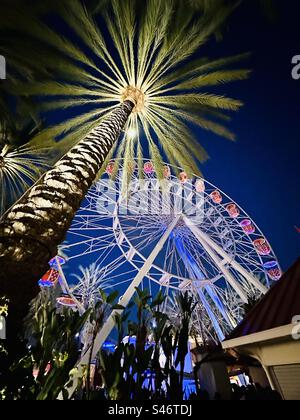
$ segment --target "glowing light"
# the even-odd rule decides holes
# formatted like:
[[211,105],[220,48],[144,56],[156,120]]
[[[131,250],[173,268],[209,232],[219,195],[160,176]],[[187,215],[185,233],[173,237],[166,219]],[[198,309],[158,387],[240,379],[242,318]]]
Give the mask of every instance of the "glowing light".
[[145,162],[144,169],[145,174],[150,175],[154,173],[154,167],[152,163],[153,162],[147,162],[146,164]]
[[113,342],[107,341],[105,342],[104,343],[102,347],[103,350],[109,350],[114,351],[116,347],[116,346]]
[[221,204],[223,200],[223,198],[220,192],[216,190],[217,191],[212,192],[210,196],[212,200],[215,204]]
[[242,221],[241,222],[240,224],[245,234],[251,234],[255,233],[256,230],[251,221],[252,220],[246,219]]
[[277,261],[272,261],[265,263],[263,266],[264,268],[268,270],[273,268],[278,267],[278,265]]
[[230,217],[235,218],[236,218],[240,215],[240,211],[235,204],[229,204],[226,208],[227,211]]
[[128,139],[133,140],[133,139],[137,138],[138,134],[138,132],[136,128],[132,127],[130,128],[128,128],[127,132],[126,130],[126,135]]
[[60,276],[60,272],[53,268],[49,270],[48,270],[46,274],[42,277],[38,283],[40,287],[47,288],[51,288],[55,286],[59,280]]
[[265,238],[260,238],[256,240],[253,243],[259,255],[265,256],[270,254],[271,253],[271,249]]
[[188,182],[188,177],[187,173],[183,172],[182,171],[179,175],[179,179],[182,184],[184,184]]

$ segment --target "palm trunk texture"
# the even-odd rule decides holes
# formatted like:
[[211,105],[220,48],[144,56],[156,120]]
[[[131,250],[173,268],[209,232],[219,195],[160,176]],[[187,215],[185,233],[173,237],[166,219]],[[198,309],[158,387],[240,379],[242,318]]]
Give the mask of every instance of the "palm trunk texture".
[[15,204],[0,223],[0,296],[6,296],[9,300],[9,313],[7,321],[7,345],[17,339],[16,335],[21,332],[22,321],[27,313],[30,301],[39,293],[38,281],[49,268],[48,262],[57,254],[58,246],[64,241],[66,234],[81,203],[103,164],[112,146],[116,142],[134,107],[134,103],[130,100],[126,100],[102,123],[66,154],[53,168],[44,175],[40,181],[27,192],[19,202]]

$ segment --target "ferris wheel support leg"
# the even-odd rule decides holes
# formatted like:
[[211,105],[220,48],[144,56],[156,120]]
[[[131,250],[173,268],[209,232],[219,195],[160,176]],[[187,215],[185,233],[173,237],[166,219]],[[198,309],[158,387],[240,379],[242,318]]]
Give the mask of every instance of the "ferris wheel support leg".
[[[268,288],[261,284],[260,281],[251,274],[243,267],[230,256],[217,244],[205,233],[201,231],[198,227],[194,225],[194,227],[197,232],[199,240],[202,239],[213,249],[228,263],[251,284],[258,290],[263,294],[265,294],[268,292]],[[191,225],[191,222],[184,216],[185,222]],[[191,228],[193,226],[188,226]]]
[[198,290],[198,295],[207,313],[213,324],[215,330],[220,341],[223,341],[225,338],[225,336],[221,328],[219,323],[216,318],[202,290]]
[[[177,224],[181,216],[179,215],[174,218],[174,219],[165,232],[155,247],[139,272],[128,288],[127,290],[118,303],[125,308],[128,305],[136,290],[140,285],[144,277],[146,276],[158,255],[162,249],[169,237],[171,233]],[[113,312],[110,316],[105,323],[103,327],[96,337],[92,358],[93,359],[96,355],[103,344],[106,340],[113,329],[115,325],[114,318],[116,313],[121,313],[122,311],[118,310]],[[87,351],[83,356],[79,363],[81,366],[87,364],[90,356],[89,351]]]
[[247,303],[248,299],[247,295],[241,286],[226,267],[222,264],[222,260],[212,246],[209,244],[207,242],[203,236],[203,234],[199,228],[185,216],[182,216],[186,224],[190,229],[195,236],[199,241],[205,250],[212,259],[219,269],[223,274],[225,278],[231,286],[245,303]]
[[[129,303],[134,294],[144,278],[150,270],[152,265],[168,239],[171,233],[177,224],[181,216],[177,215],[173,220],[162,237],[154,248],[150,255],[137,275],[130,285],[125,293],[119,301],[119,304],[125,308]],[[93,347],[92,359],[93,360],[115,326],[115,314],[123,312],[120,310],[115,310],[111,314],[98,334]],[[84,368],[89,362],[90,358],[90,349],[88,349],[77,364],[77,374],[72,377],[72,385],[67,390],[70,399],[71,398],[77,387]],[[63,397],[61,393],[57,399],[62,399]]]
[[237,323],[226,309],[220,300],[216,292],[214,291],[212,286],[206,286],[205,289],[208,294],[214,303],[218,310],[222,315],[224,319],[232,329],[237,327]]

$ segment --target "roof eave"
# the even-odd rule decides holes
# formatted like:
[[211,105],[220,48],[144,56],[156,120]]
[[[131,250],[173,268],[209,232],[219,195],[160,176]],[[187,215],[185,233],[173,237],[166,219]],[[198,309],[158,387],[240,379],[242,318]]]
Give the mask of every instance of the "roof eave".
[[289,337],[292,341],[292,336],[294,328],[295,328],[295,324],[290,324],[279,327],[248,335],[228,340],[222,341],[222,347],[224,350],[227,349],[239,347],[248,345],[252,345],[256,343],[260,343]]

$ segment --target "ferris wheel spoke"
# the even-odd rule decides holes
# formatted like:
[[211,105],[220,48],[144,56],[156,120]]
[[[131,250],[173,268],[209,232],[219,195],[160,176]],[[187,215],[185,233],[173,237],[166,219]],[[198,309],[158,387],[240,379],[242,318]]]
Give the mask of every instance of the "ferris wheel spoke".
[[[220,256],[243,276],[248,281],[262,293],[265,294],[267,291],[266,287],[261,284],[257,279],[250,274],[239,264],[233,259],[229,257],[223,249],[216,244],[204,233],[198,228],[189,223],[188,219],[185,219],[188,224],[189,224],[191,229],[195,235],[206,249],[209,253],[210,252],[212,257],[215,261],[218,264],[222,263],[215,252],[217,251]],[[237,291],[239,288],[235,281],[232,282],[233,278],[230,274],[228,276],[228,271],[223,267],[223,271],[224,275],[226,274],[226,278],[228,282],[232,284]],[[241,297],[245,295],[243,291]],[[246,303],[248,300],[246,298]],[[209,252],[213,250],[215,251]]]
[[208,316],[212,323],[220,341],[222,341],[226,338],[225,337],[224,333],[211,307],[202,290],[197,290],[197,292],[202,303]]
[[[91,254],[102,251],[102,250],[107,251],[108,247],[111,248],[115,247],[115,245],[113,244],[109,244],[103,245],[103,243],[100,244],[102,245],[95,244],[94,241],[90,241],[90,243],[85,242],[84,245],[85,245],[85,249],[81,251],[74,255],[68,256],[68,262],[77,258]],[[72,246],[67,249],[69,250],[75,247],[72,244]],[[65,252],[65,249],[62,250]]]
[[[163,191],[154,170],[151,174],[145,174],[145,180],[141,183],[138,177],[138,166],[131,172],[127,198],[123,193],[123,161],[119,160],[115,178],[105,175],[90,190],[75,218],[67,237],[67,242],[59,249],[69,255],[69,261],[65,270],[78,272],[80,262],[86,263],[92,261],[98,265],[90,274],[90,280],[86,279],[86,289],[80,289],[88,296],[93,297],[99,288],[125,288],[143,268],[152,251],[161,240],[171,222],[178,216],[178,220],[143,279],[140,286],[146,287],[153,293],[160,289],[164,290],[167,295],[177,291],[187,291],[197,298],[198,303],[195,315],[192,321],[202,333],[216,341],[232,329],[236,322],[241,320],[243,305],[250,295],[257,297],[266,291],[273,277],[278,277],[280,269],[273,251],[266,244],[263,250],[258,250],[259,242],[265,238],[260,230],[247,214],[223,192],[202,178],[181,183],[172,173],[169,178],[170,185],[167,191]],[[184,217],[192,221],[199,236],[184,222]],[[274,263],[278,271],[268,269],[268,264]],[[186,252],[180,252],[177,241],[181,244]],[[91,293],[86,292],[90,287]]]
[[222,261],[213,248],[211,248],[209,244],[203,239],[203,234],[199,228],[190,223],[189,219],[184,219],[191,230],[202,245],[203,247],[212,259],[221,272],[223,273],[224,277],[227,281],[234,289],[240,296],[242,300],[246,303],[248,302],[248,298],[245,292],[241,286],[238,282],[232,275],[229,271],[222,263]]
[[[108,247],[110,248],[104,247],[103,249],[97,257],[96,259],[96,263],[99,263],[99,260],[103,266],[106,262],[110,265],[105,267],[105,272],[108,273],[112,272],[115,268],[115,266],[118,266],[120,261],[124,258],[121,254],[117,259],[115,255],[110,259],[111,254],[115,251],[115,247]],[[98,252],[100,251],[102,250],[98,250]]]
[[211,272],[209,277],[207,270],[204,266],[204,262],[207,261],[208,263],[208,260],[205,255],[206,254],[200,254],[199,251],[199,241],[197,244],[195,240],[194,242],[194,237],[189,238],[189,242],[193,251],[193,255],[197,256],[197,261],[196,259],[197,264],[206,277],[206,278],[210,278],[214,276],[212,274]]
[[[80,245],[87,245],[92,242],[93,243],[101,244],[102,243],[105,245],[112,245],[111,239],[113,239],[113,235],[111,234],[102,236],[101,238],[88,236],[89,235],[85,235],[78,233],[72,232],[72,234],[69,238],[70,239],[72,235],[72,242],[73,243],[67,243],[62,246],[62,249],[66,250],[69,249],[74,248]],[[73,242],[76,240],[78,242]]]

